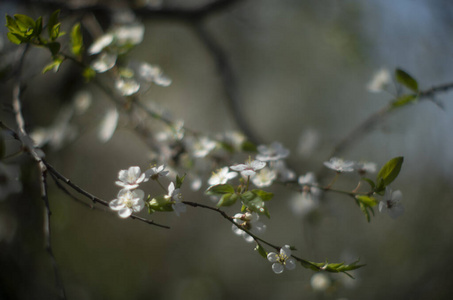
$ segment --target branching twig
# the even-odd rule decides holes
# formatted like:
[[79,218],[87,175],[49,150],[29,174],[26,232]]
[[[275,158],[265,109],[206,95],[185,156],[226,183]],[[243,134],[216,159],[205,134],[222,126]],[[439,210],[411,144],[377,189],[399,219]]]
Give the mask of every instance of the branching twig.
[[[93,203],[98,203],[104,206],[109,207],[109,202],[101,199],[86,191],[75,184],[69,179],[64,176],[59,172],[52,166],[50,164],[43,160],[43,162],[46,166],[49,172],[50,172],[58,179],[62,181],[69,186],[74,190],[79,193],[83,195],[89,199],[93,201]],[[146,223],[149,224],[168,229],[171,227],[168,227],[168,226],[156,223],[154,221],[143,218],[138,216],[134,214],[133,214],[129,217],[132,219],[138,220]]]

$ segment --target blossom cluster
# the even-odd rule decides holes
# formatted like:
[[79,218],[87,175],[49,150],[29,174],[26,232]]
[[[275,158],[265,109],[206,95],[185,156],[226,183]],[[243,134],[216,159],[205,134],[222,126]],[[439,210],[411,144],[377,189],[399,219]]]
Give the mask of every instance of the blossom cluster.
[[[123,218],[129,217],[134,212],[140,212],[145,206],[144,198],[145,194],[144,191],[138,188],[141,183],[151,180],[158,181],[160,177],[166,177],[169,173],[169,171],[165,170],[165,166],[162,165],[158,167],[153,167],[143,173],[142,173],[139,166],[133,166],[126,170],[121,170],[118,175],[119,180],[114,183],[122,188],[119,192],[116,199],[112,200],[109,205],[112,210],[118,211],[119,216]],[[171,206],[171,208],[179,217],[180,213],[187,211],[184,203],[182,203],[182,197],[179,188],[176,188],[174,182],[169,183],[167,194],[161,197],[167,205]],[[146,203],[149,207],[150,203]]]

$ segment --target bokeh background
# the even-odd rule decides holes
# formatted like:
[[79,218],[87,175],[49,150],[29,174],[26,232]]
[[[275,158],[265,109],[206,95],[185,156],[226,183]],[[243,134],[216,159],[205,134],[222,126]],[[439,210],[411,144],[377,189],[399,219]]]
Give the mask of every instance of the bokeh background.
[[[154,220],[172,226],[170,231],[131,220],[122,220],[102,207],[92,210],[68,198],[49,179],[53,248],[69,299],[417,299],[450,299],[453,259],[452,177],[453,157],[453,93],[435,95],[443,108],[430,101],[423,101],[394,112],[382,120],[377,127],[342,153],[344,159],[374,161],[380,166],[392,157],[405,156],[403,168],[393,187],[402,191],[406,214],[395,220],[378,212],[369,224],[352,199],[334,194],[325,195],[318,211],[309,218],[294,214],[290,205],[297,193],[279,186],[270,189],[277,195],[269,204],[272,218],[264,221],[268,228],[263,238],[278,245],[289,244],[297,247],[297,255],[312,261],[351,262],[358,258],[367,266],[352,273],[355,281],[342,274],[329,274],[331,285],[326,291],[315,291],[309,283],[314,272],[301,268],[275,276],[270,264],[253,251],[253,246],[231,232],[231,224],[209,211],[191,208],[178,218],[173,213],[152,215]],[[393,99],[389,93],[370,93],[366,87],[376,70],[402,68],[418,79],[421,90],[453,81],[453,4],[448,0],[299,1],[243,0],[220,10],[203,21],[203,25],[224,51],[235,78],[240,111],[261,143],[280,142],[292,151],[287,164],[299,174],[321,169],[336,143],[373,113]],[[61,109],[82,89],[93,93],[93,105],[84,120],[84,127],[75,141],[57,150],[48,149],[47,160],[78,185],[103,199],[114,199],[118,189],[114,184],[119,170],[134,165],[146,167],[150,161],[150,151],[140,138],[125,126],[120,126],[111,140],[103,144],[97,137],[97,127],[106,107],[112,104],[99,91],[83,82],[69,62],[56,74],[39,75],[39,71],[49,60],[48,54],[38,48],[28,60],[27,87],[24,96],[24,113],[30,130],[51,125]],[[144,41],[131,52],[132,58],[159,65],[173,81],[170,87],[153,87],[141,99],[156,103],[191,128],[210,134],[239,129],[229,108],[224,85],[212,55],[188,23],[168,18],[142,18],[146,27]],[[21,157],[4,163],[21,163],[22,192],[0,201],[0,299],[48,299],[57,298],[50,260],[43,246],[43,203],[39,197],[38,172],[26,157]],[[7,1],[0,5],[1,14],[25,13],[35,17],[51,12],[36,3]],[[2,121],[13,127],[10,81],[1,83]],[[6,29],[1,29],[2,63],[15,55],[6,37]],[[201,192],[193,192],[185,186],[184,199],[215,205]],[[204,1],[163,1],[161,6],[195,7]],[[339,180],[338,186],[353,189],[357,178],[347,175]],[[102,4],[121,8],[120,0]],[[10,150],[18,146],[15,141],[6,141]],[[317,138],[311,147],[306,146],[310,136]],[[235,208],[227,208],[227,213],[236,214]],[[323,179],[327,183],[332,173]]]

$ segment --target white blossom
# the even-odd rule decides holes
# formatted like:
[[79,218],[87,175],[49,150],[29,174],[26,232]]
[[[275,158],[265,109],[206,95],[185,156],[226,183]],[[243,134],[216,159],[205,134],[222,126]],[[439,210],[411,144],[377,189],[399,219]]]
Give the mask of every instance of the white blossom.
[[296,173],[292,170],[287,167],[285,161],[281,160],[280,160],[273,163],[273,170],[275,170],[280,180],[284,182],[294,180],[296,177]]
[[144,192],[142,190],[138,189],[132,191],[127,189],[123,189],[118,192],[117,199],[112,200],[109,205],[112,210],[116,210],[121,218],[126,218],[130,216],[134,212],[140,212],[144,208],[145,204],[143,200],[144,196]]
[[182,196],[180,192],[180,189],[175,189],[175,186],[173,182],[171,182],[168,187],[168,194],[164,197],[168,200],[173,202],[172,207],[177,216],[181,215],[179,214],[185,212],[186,212],[186,206],[182,201]]
[[98,73],[103,73],[109,70],[115,66],[117,58],[117,55],[111,53],[103,52],[91,63],[91,67]]
[[116,129],[119,117],[119,114],[116,108],[113,108],[108,110],[103,119],[100,125],[100,128],[98,133],[98,137],[102,142],[106,142],[110,140],[114,133]]
[[139,44],[143,41],[144,33],[144,25],[142,24],[131,24],[133,25],[128,25],[117,27],[113,32],[114,35],[116,39],[116,42],[118,46],[129,45],[135,45]]
[[160,67],[156,66],[147,63],[142,63],[139,67],[138,69],[138,73],[145,81],[149,82],[153,82],[158,85],[163,86],[165,87],[170,85],[172,81],[167,77],[164,75]]
[[386,211],[389,215],[390,217],[394,219],[398,217],[404,213],[404,207],[401,202],[402,198],[402,193],[400,190],[392,191],[391,187],[386,187],[386,192],[385,190],[384,198],[379,204],[379,211],[382,212]]
[[355,168],[358,172],[359,174],[364,175],[368,173],[375,173],[377,169],[377,167],[376,163],[370,162],[359,162],[355,164]]
[[124,79],[120,78],[116,80],[115,85],[115,86],[120,93],[124,96],[129,96],[134,94],[138,92],[140,88],[140,84],[133,79],[131,78]]
[[88,54],[91,55],[97,54],[99,53],[105,48],[111,45],[114,39],[114,35],[112,33],[108,33],[103,35],[97,39],[95,41],[88,49]]
[[276,161],[285,158],[289,155],[290,151],[282,146],[282,144],[278,142],[273,142],[269,147],[264,145],[258,145],[257,149],[259,153],[256,157],[257,160],[268,162],[266,161]]
[[323,292],[327,290],[331,285],[331,281],[328,275],[324,273],[320,272],[319,273],[315,273],[311,278],[310,283],[311,286],[314,291]]
[[258,160],[253,160],[255,161],[249,161],[245,163],[247,164],[239,164],[231,166],[230,167],[232,170],[240,172],[242,176],[252,176],[256,174],[256,171],[260,170],[265,167],[266,163]]
[[162,165],[158,167],[153,167],[145,172],[145,178],[146,182],[148,179],[154,180],[158,180],[159,177],[164,177],[168,175],[169,171],[165,170],[165,165]]
[[316,179],[314,173],[310,172],[305,175],[299,177],[298,181],[302,188],[301,194],[294,197],[290,203],[293,212],[298,215],[304,216],[308,214],[314,210],[319,206],[319,198],[322,191],[316,186],[317,184]]
[[[256,213],[251,213],[248,212],[244,213],[239,213],[234,215],[233,219],[235,223],[248,230],[254,234],[263,234],[266,230],[266,225],[259,221],[259,215]],[[253,237],[243,230],[242,230],[235,225],[232,225],[232,230],[236,235],[241,236],[248,242],[253,242]]]
[[277,175],[275,171],[268,168],[264,168],[261,170],[251,179],[254,185],[258,187],[267,187],[271,185],[275,179],[276,179]]
[[342,159],[334,157],[329,160],[330,161],[324,162],[325,166],[339,173],[346,172],[350,172],[354,171],[355,162],[351,161],[346,161]]
[[272,252],[268,253],[267,258],[272,264],[273,262],[272,269],[274,273],[278,274],[283,273],[285,266],[287,270],[291,270],[295,268],[296,266],[296,261],[295,259],[291,257],[291,252],[290,247],[289,245],[285,245],[280,249],[280,253],[278,254],[274,252]]
[[233,178],[237,177],[238,173],[234,172],[229,172],[229,168],[228,167],[224,167],[220,169],[218,169],[215,173],[211,174],[213,175],[209,178],[208,183],[211,187],[212,186],[220,184],[224,184],[229,180]]
[[216,145],[217,145],[216,142],[206,137],[202,137],[198,139],[192,144],[193,157],[201,158],[207,156],[211,151],[215,149]]
[[118,177],[119,181],[115,181],[116,185],[123,187],[123,189],[127,190],[131,190],[137,188],[141,182],[145,181],[145,173],[141,173],[140,167],[136,166],[132,166],[127,170],[123,170],[119,171]]
[[374,74],[372,79],[371,80],[367,85],[367,89],[371,92],[373,92],[377,93],[383,91],[388,84],[389,84],[391,80],[391,76],[389,70],[384,68],[382,68]]

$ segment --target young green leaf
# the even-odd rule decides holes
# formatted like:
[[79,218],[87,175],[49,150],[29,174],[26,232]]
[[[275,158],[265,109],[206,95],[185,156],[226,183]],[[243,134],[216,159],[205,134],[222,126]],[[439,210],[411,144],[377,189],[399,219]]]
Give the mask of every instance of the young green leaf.
[[396,69],[395,72],[395,76],[397,81],[401,84],[405,86],[415,92],[418,92],[418,84],[416,80],[410,75],[406,72],[400,69]]
[[360,202],[369,207],[373,207],[374,206],[378,203],[377,199],[376,199],[373,197],[365,195],[357,195],[355,198]]
[[375,191],[380,192],[384,190],[386,186],[387,186],[396,179],[401,169],[404,158],[402,157],[395,157],[387,162],[381,169],[377,175],[377,181],[378,185]]
[[396,108],[404,106],[408,104],[413,103],[417,100],[417,96],[414,94],[405,94],[407,95],[403,95],[398,98],[393,102],[392,103],[392,108]]
[[8,32],[7,35],[8,39],[13,43],[18,45],[22,43],[27,41],[27,39],[23,38],[21,35],[12,33],[13,32]]
[[225,206],[229,206],[234,205],[238,198],[237,194],[224,194],[221,198],[217,205],[218,207]]
[[254,250],[256,250],[263,258],[267,259],[267,253],[260,243],[257,242],[257,244]]
[[71,31],[71,37],[72,53],[77,56],[79,57],[82,55],[83,43],[83,39],[81,31],[81,27],[80,23],[76,23],[73,27]]
[[44,67],[42,74],[43,74],[53,69],[53,70],[55,73],[58,72],[60,66],[64,59],[62,57],[56,56],[53,61],[53,62]]
[[[55,26],[59,23],[58,19],[59,17],[60,9],[56,9],[50,16],[47,25],[48,32],[49,38],[51,38],[56,35],[55,34],[54,32],[55,30]],[[58,29],[59,31],[59,28]]]
[[251,191],[257,196],[260,197],[263,201],[267,201],[272,199],[274,195],[274,194],[270,192],[266,192],[262,190],[258,190],[256,189]]
[[179,189],[182,185],[184,181],[186,174],[185,174],[181,177],[180,178],[177,174],[176,177],[176,188]]
[[231,194],[235,193],[235,191],[233,187],[231,185],[227,184],[220,184],[210,187],[206,192],[206,194],[211,195],[216,195]]
[[15,14],[14,16],[17,25],[22,32],[28,32],[31,30],[35,29],[36,25],[34,20],[32,18],[25,15],[19,14]]

